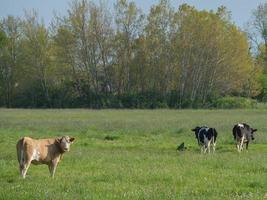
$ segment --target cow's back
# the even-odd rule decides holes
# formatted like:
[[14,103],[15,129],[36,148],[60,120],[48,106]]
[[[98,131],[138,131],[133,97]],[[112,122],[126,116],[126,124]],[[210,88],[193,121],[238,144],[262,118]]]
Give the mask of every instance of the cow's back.
[[241,126],[235,125],[233,129],[233,133],[234,139],[241,138],[243,134],[243,128],[239,127]]
[[198,134],[198,139],[201,144],[205,143],[204,142],[204,140],[206,132],[206,128],[201,128]]
[[18,160],[19,162],[24,161],[32,160],[32,164],[46,163],[50,162],[58,153],[58,149],[55,144],[55,139],[40,139],[36,140],[28,137],[23,137],[25,138],[20,139],[17,144],[17,150]]

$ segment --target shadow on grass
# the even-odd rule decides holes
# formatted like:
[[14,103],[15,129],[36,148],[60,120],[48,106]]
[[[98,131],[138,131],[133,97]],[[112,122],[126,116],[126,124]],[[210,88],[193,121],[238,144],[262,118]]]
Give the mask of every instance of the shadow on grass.
[[119,136],[114,136],[108,135],[104,137],[104,140],[111,141],[118,140],[119,138]]

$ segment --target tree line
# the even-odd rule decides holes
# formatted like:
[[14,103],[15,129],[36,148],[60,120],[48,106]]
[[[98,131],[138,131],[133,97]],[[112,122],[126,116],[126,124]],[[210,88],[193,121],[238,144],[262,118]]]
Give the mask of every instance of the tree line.
[[[227,96],[234,96],[250,98],[255,98],[261,101],[267,100],[267,4],[261,5],[252,14],[253,18],[250,24],[253,28],[251,32],[243,31],[231,21],[231,14],[223,5],[215,11],[200,11],[192,6],[185,4],[176,9],[171,6],[168,0],[160,0],[158,4],[152,6],[147,14],[143,13],[141,9],[133,2],[125,0],[118,0],[111,11],[102,1],[96,3],[88,0],[73,0],[69,6],[67,14],[63,16],[55,15],[48,28],[40,19],[36,11],[27,11],[23,17],[8,16],[0,20],[0,107],[53,108],[80,107],[95,108],[157,108],[161,107],[180,108],[212,107],[217,99]],[[255,38],[264,39],[256,43]]]

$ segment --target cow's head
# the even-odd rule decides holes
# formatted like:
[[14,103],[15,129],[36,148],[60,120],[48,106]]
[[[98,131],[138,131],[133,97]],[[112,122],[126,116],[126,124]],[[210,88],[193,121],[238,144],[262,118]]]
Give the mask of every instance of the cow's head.
[[195,128],[190,130],[194,132],[197,139],[198,139],[198,136],[199,130],[202,128],[198,126]]
[[62,151],[65,152],[70,150],[70,146],[73,142],[75,139],[74,137],[64,136],[62,137],[57,139],[58,144],[59,144]]
[[254,132],[255,132],[258,130],[256,129],[251,128],[248,124],[244,123],[243,124],[243,128],[246,130],[248,139],[251,140],[249,139],[254,140],[255,139],[254,136]]
[[254,132],[258,131],[257,130],[257,129],[250,128],[251,138],[252,140],[256,139],[254,137]]

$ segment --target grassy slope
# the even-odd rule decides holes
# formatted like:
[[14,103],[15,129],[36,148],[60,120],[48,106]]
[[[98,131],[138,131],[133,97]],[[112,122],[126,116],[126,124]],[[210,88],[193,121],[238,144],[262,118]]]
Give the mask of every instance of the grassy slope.
[[[267,110],[184,110],[180,111],[174,110],[104,110],[100,111],[90,110],[12,110],[0,109],[0,199],[122,199],[254,199],[267,199],[267,135]],[[27,178],[23,181],[19,176],[15,148],[16,140],[25,135],[37,138],[53,137],[59,135],[68,135],[75,136],[77,140],[69,153],[65,155],[63,161],[60,163],[54,180],[50,179],[47,166],[43,165],[30,167]],[[197,125],[207,125],[216,128],[219,134],[217,146],[217,152],[213,155],[200,155],[193,133],[189,130]],[[233,144],[231,130],[235,122],[247,122],[259,130],[256,134],[256,141],[250,145],[248,152],[237,153]],[[183,153],[176,153],[175,148],[183,141],[189,149]],[[113,141],[104,140],[106,136],[115,137]]]

